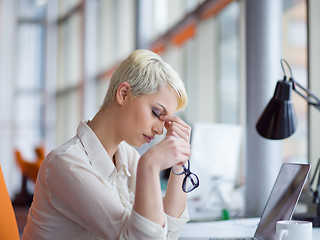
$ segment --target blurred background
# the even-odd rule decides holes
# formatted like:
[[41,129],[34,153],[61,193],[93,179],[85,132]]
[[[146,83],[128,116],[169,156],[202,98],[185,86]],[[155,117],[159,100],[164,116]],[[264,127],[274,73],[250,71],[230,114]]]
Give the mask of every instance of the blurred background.
[[[235,166],[236,171],[233,185],[240,188],[246,186],[246,170],[248,145],[247,134],[248,125],[247,70],[246,54],[249,47],[246,43],[248,27],[246,23],[246,4],[251,1],[239,0],[0,0],[0,9],[0,161],[9,193],[13,200],[21,190],[22,174],[13,151],[18,150],[26,161],[33,163],[38,159],[35,148],[42,146],[45,154],[75,135],[79,121],[83,119],[91,119],[99,108],[108,87],[108,83],[117,65],[136,48],[145,48],[157,52],[178,71],[185,84],[189,97],[189,106],[178,115],[191,126],[201,123],[208,123],[214,126],[236,126],[241,132],[238,136]],[[280,57],[285,58],[290,64],[295,79],[308,88],[308,49],[307,0],[276,0],[281,9],[280,21],[274,26],[281,29],[280,34],[266,37],[265,41],[274,38],[280,38],[279,56],[273,64],[272,69],[276,69],[276,79],[272,79],[273,83],[283,78],[280,63]],[[297,131],[293,136],[281,142],[279,156],[282,161],[309,163],[308,108],[305,100],[294,94],[293,99],[299,123]],[[33,193],[33,182],[29,178],[27,184],[28,192]],[[197,169],[197,161],[191,161],[191,168]],[[207,185],[205,176],[199,187]],[[261,0],[261,4],[276,2]],[[227,150],[232,151],[232,146],[225,146]],[[269,95],[271,99],[273,89]],[[277,174],[278,168],[273,171]]]

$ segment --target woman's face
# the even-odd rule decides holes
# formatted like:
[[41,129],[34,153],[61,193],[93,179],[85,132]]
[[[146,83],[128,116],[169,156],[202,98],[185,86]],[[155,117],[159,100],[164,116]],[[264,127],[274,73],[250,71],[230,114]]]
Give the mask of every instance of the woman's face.
[[139,147],[145,143],[149,143],[153,139],[156,134],[160,135],[163,133],[164,125],[164,121],[160,120],[159,117],[161,115],[173,115],[177,109],[178,103],[178,97],[175,91],[170,87],[164,87],[159,93],[152,95],[144,95],[140,97],[129,99],[121,106],[122,110],[122,116],[120,124],[121,124],[120,134],[125,141],[132,146]]

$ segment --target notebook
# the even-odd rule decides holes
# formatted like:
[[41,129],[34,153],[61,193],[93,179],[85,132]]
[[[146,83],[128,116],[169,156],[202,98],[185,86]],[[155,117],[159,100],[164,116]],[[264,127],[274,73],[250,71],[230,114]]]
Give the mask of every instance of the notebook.
[[251,239],[258,240],[274,240],[276,232],[276,225],[277,221],[284,220],[290,220],[294,212],[296,206],[299,199],[308,175],[310,170],[310,164],[283,163],[281,167],[276,180],[265,207],[260,219],[257,229],[254,236],[249,237],[229,238],[202,238],[197,238],[195,239],[204,240],[204,239],[211,240],[247,240]]

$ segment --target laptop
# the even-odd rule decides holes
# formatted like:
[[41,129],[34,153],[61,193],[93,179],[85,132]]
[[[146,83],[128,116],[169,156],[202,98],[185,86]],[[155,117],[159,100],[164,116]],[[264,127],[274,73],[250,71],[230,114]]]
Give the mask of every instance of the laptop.
[[284,220],[290,220],[294,212],[296,206],[299,199],[308,175],[310,170],[310,164],[283,163],[282,165],[272,190],[270,194],[254,236],[255,237],[221,238],[205,238],[201,237],[192,239],[207,240],[248,240],[252,239],[257,240],[274,240],[276,232],[276,225],[277,221]]

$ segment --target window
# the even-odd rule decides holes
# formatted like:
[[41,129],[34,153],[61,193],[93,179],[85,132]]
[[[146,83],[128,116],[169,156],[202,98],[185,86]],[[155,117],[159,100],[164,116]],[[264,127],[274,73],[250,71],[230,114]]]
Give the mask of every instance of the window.
[[20,150],[25,158],[32,161],[34,157],[34,148],[43,143],[45,133],[44,124],[44,103],[43,99],[45,62],[44,59],[44,37],[45,31],[42,20],[45,14],[45,8],[34,3],[23,1],[19,1],[19,18],[17,28],[17,41],[16,54],[15,58],[17,63],[14,78],[14,101],[13,105],[14,133],[14,148]]
[[[308,89],[307,48],[307,15],[306,2],[305,0],[293,1],[284,0],[283,25],[283,57],[290,65],[294,79],[299,83]],[[307,157],[308,155],[307,151],[308,139],[308,126],[307,128],[308,120],[307,116],[308,114],[308,104],[304,99],[294,92],[292,92],[292,98],[297,117],[298,125],[296,132],[288,138],[283,140],[283,157],[284,161],[302,162],[307,163],[308,161]],[[287,76],[291,75],[287,72]],[[279,68],[280,66],[280,60],[279,62]]]
[[76,1],[60,1],[58,6],[60,13],[60,18],[57,18],[57,56],[56,103],[56,145],[59,145],[75,135],[78,124],[82,116],[83,84],[84,80],[83,73],[83,36],[83,6]]

